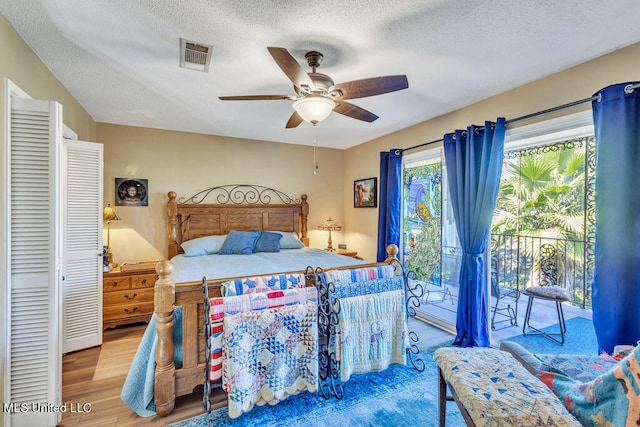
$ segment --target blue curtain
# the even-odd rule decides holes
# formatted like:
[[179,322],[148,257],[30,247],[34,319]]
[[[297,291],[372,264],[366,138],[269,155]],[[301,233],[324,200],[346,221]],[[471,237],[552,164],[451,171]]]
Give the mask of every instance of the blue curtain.
[[637,313],[640,308],[640,89],[632,90],[628,94],[624,89],[631,83],[623,83],[606,87],[599,92],[602,100],[592,102],[596,142],[596,220],[595,263],[592,304],[594,325],[600,351],[612,352],[616,344],[635,344],[640,338],[640,321]]
[[378,220],[377,262],[386,260],[386,245],[393,244],[400,246],[400,236],[402,213],[402,151],[399,149],[394,149],[387,152],[380,152],[380,174]]
[[485,304],[487,281],[484,258],[490,233],[490,227],[500,182],[504,152],[505,118],[498,118],[497,123],[485,122],[484,128],[471,125],[466,131],[459,130],[444,136],[444,149],[450,196],[458,234],[463,253],[460,272],[456,328],[457,334],[453,344],[464,347],[490,347],[489,332]]

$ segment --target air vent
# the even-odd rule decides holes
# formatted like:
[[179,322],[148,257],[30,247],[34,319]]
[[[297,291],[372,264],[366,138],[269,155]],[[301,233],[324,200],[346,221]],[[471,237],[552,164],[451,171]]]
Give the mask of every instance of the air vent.
[[212,51],[213,47],[209,45],[204,44],[187,40],[180,38],[180,67],[199,71],[208,72],[210,64]]

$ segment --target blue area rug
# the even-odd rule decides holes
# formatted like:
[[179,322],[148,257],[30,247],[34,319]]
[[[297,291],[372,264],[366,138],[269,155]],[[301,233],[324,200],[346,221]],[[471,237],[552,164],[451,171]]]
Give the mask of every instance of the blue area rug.
[[[543,336],[528,336],[520,335],[503,340],[517,342],[526,349],[535,354],[569,354],[598,355],[598,346],[592,320],[580,317],[575,317],[570,319],[566,320],[566,330],[564,346],[555,343]],[[541,329],[546,332],[555,332],[559,330],[558,324]]]
[[[345,384],[343,400],[333,398],[326,400],[320,395],[306,392],[289,398],[275,406],[267,406],[258,407],[234,420],[228,419],[226,407],[212,412],[214,426],[277,426],[296,427],[327,426],[325,427],[370,426],[398,427],[405,426],[438,426],[438,389],[437,366],[432,356],[437,346],[424,351],[421,356],[426,365],[425,370],[421,373],[408,366],[393,365],[384,371],[375,373],[355,375]],[[448,402],[446,419],[448,427],[466,426],[455,403]],[[170,425],[174,427],[184,427],[207,426],[206,414]]]
[[[422,352],[420,356],[427,366],[421,374],[412,368],[393,365],[383,372],[355,375],[345,385],[343,400],[333,398],[326,400],[320,395],[306,392],[289,398],[275,406],[257,407],[235,420],[228,418],[226,407],[212,412],[214,426],[253,427],[283,426],[290,427],[334,426],[338,427],[357,426],[399,426],[438,426],[438,390],[437,367],[432,354],[440,346],[435,346]],[[517,336],[504,340],[517,342],[534,354],[597,354],[597,342],[591,320],[577,317],[566,321],[567,331],[564,345],[559,345],[542,336]],[[454,401],[447,402],[447,427],[466,426]],[[206,414],[169,425],[173,427],[207,426]],[[553,325],[543,330],[552,332],[558,330],[558,325]]]

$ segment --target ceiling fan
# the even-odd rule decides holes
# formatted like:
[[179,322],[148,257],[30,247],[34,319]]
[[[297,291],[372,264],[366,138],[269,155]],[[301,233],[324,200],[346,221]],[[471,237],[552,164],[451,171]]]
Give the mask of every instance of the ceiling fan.
[[317,51],[310,51],[305,54],[305,59],[312,70],[309,74],[284,47],[267,47],[272,57],[285,74],[293,83],[297,96],[289,95],[266,95],[222,96],[218,98],[223,101],[254,100],[287,100],[294,101],[293,105],[294,111],[286,124],[286,128],[295,128],[303,121],[307,121],[315,125],[326,118],[332,111],[349,117],[367,122],[373,122],[379,117],[371,112],[346,101],[350,99],[361,98],[383,94],[408,88],[408,81],[406,75],[396,75],[375,77],[335,84],[329,76],[316,72],[323,59],[323,54]]

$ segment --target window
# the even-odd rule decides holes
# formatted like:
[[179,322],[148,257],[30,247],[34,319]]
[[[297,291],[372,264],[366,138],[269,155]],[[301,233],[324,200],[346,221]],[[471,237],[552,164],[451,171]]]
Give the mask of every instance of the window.
[[500,188],[492,222],[491,247],[493,256],[497,263],[494,273],[501,285],[519,289],[534,285],[557,285],[569,290],[573,297],[572,304],[584,308],[591,308],[591,284],[593,277],[593,260],[595,232],[595,139],[589,126],[544,135],[544,142],[538,136],[536,145],[523,144],[523,140],[516,140],[506,148]]
[[458,280],[461,255],[453,213],[449,202],[444,155],[440,148],[415,155],[406,156],[404,160],[403,183],[403,240],[402,249],[403,261],[408,270],[415,272],[425,288],[425,294],[422,300],[422,305],[416,315],[445,329],[453,330],[456,317]]
[[[591,110],[535,124],[507,130],[505,157],[497,205],[493,220],[491,242],[492,254],[498,256],[498,274],[501,285],[522,289],[546,279],[569,289],[574,297],[573,304],[590,309],[590,289],[593,272],[595,161],[595,145]],[[461,252],[452,210],[449,203],[444,152],[439,148],[404,156],[403,195],[403,261],[408,270],[414,271],[426,288],[418,316],[449,331],[455,325]]]

